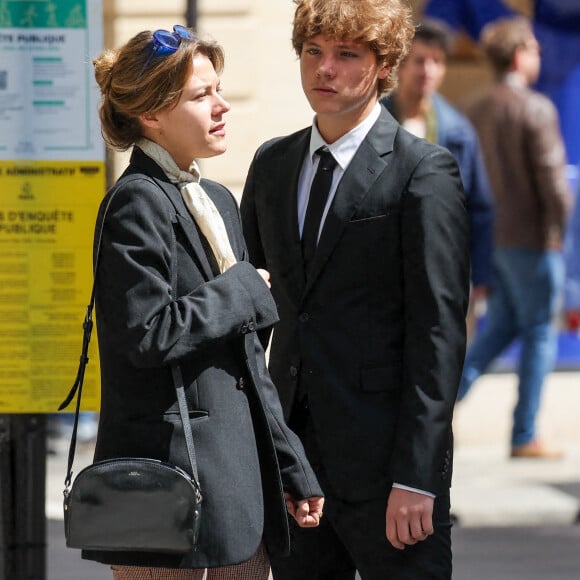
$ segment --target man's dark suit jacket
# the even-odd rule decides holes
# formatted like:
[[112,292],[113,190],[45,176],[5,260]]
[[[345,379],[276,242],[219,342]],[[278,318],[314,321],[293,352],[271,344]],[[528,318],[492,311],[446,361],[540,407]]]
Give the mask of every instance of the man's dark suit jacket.
[[208,252],[177,187],[169,182],[162,170],[139,149],[135,149],[128,169],[102,203],[97,225],[97,232],[108,200],[114,195],[105,219],[101,253],[96,276],[96,313],[100,355],[102,400],[95,460],[126,456],[143,456],[167,461],[191,472],[169,363],[179,362],[183,373],[203,496],[200,536],[196,552],[182,557],[153,554],[99,552],[83,553],[84,558],[126,565],[180,567],[211,567],[242,562],[254,555],[265,531],[270,552],[287,552],[289,535],[283,488],[297,499],[322,494],[297,438],[284,424],[280,403],[265,366],[264,353],[255,331],[271,326],[278,319],[274,302],[265,282],[247,260],[237,205],[227,188],[205,179],[202,184],[223,218],[238,263],[219,276],[211,266],[212,253]]
[[438,494],[448,493],[452,467],[452,441],[451,418],[465,353],[465,317],[468,295],[469,261],[469,232],[463,192],[456,163],[447,151],[406,133],[385,109],[359,148],[341,180],[323,228],[311,272],[306,279],[301,254],[297,215],[297,189],[300,170],[309,146],[311,128],[266,143],[257,152],[250,169],[241,204],[243,228],[252,263],[270,271],[272,288],[281,319],[274,330],[270,359],[270,371],[288,419],[299,382],[306,389],[323,465],[334,492],[343,499],[354,501],[385,496],[394,482]]

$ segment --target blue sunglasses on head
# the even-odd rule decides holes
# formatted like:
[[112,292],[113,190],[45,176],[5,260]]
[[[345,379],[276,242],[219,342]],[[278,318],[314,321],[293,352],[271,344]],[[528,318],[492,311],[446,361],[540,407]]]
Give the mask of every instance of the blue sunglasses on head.
[[152,44],[149,55],[141,70],[141,75],[149,64],[152,58],[159,56],[166,56],[175,53],[181,44],[182,40],[190,40],[194,41],[198,39],[192,32],[183,26],[179,25],[173,25],[173,32],[161,29],[156,30],[152,36]]
[[189,30],[183,26],[179,25],[173,25],[173,33],[162,29],[156,30],[153,34],[153,46],[152,50],[159,55],[164,55],[171,54],[177,51],[183,39],[192,40],[196,40],[196,36]]

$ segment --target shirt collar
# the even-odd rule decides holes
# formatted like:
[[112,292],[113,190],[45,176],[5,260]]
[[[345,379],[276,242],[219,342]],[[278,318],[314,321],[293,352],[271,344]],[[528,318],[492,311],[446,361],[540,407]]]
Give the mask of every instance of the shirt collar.
[[513,88],[525,88],[526,86],[524,79],[518,73],[514,72],[509,72],[504,75],[503,79],[504,83],[508,85]]
[[343,171],[347,168],[359,147],[380,115],[381,111],[381,104],[377,102],[369,115],[358,125],[332,144],[327,144],[321,136],[317,126],[315,117],[312,127],[309,152],[312,161],[318,148],[325,147],[331,152],[337,163]]

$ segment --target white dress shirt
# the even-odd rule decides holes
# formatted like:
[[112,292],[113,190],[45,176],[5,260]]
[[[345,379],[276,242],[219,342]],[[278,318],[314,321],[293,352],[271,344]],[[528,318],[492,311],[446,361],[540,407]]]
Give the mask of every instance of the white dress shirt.
[[325,142],[318,130],[315,118],[313,123],[309,149],[303,162],[298,184],[297,204],[299,231],[301,237],[308,203],[310,190],[319,162],[319,156],[315,153],[319,148],[326,147],[333,156],[337,163],[333,175],[333,179],[327,202],[321,220],[319,232],[319,238],[329,209],[335,195],[339,182],[359,147],[378,118],[381,111],[381,105],[377,102],[370,114],[358,125],[339,139],[330,145]]

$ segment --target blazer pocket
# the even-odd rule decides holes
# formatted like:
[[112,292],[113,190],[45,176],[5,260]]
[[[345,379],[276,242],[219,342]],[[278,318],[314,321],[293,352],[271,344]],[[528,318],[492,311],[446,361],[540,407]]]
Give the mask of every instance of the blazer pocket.
[[[188,414],[190,421],[196,421],[203,420],[209,418],[209,412],[205,410],[196,409],[198,410],[189,410]],[[171,411],[163,414],[163,419],[167,421],[174,422],[181,422],[181,417],[179,411],[175,412]]]
[[[150,414],[132,418],[132,423],[156,424],[154,423],[160,424],[166,422],[174,423],[172,422],[180,423],[181,419],[179,411],[170,410],[161,414]],[[205,410],[197,409],[189,410],[188,413],[190,421],[194,421],[206,419],[209,417],[209,412]]]
[[361,369],[361,390],[368,393],[391,392],[400,390],[401,386],[401,379],[402,371],[400,364],[368,368]]
[[392,214],[391,210],[385,214],[378,215],[372,216],[358,217],[354,217],[348,222],[351,224],[360,224],[362,225],[366,223],[369,224],[383,220],[387,218]]

